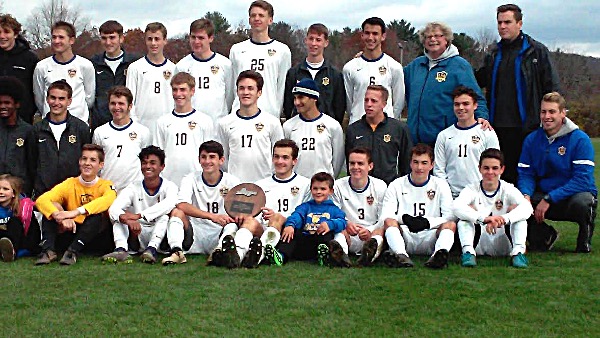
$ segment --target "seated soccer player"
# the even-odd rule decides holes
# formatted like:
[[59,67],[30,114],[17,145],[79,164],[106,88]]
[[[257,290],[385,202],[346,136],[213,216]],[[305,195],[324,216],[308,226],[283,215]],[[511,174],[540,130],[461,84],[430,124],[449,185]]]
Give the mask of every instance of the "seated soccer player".
[[504,171],[504,157],[500,150],[491,148],[484,151],[480,156],[479,169],[483,179],[479,182],[467,185],[460,193],[454,202],[453,212],[460,220],[457,225],[463,253],[461,257],[462,267],[476,267],[476,255],[506,256],[510,254],[512,266],[518,268],[526,268],[528,264],[525,254],[525,249],[527,234],[527,218],[534,212],[531,205],[516,187],[500,179],[501,175]]
[[[153,264],[157,261],[157,250],[166,233],[168,233],[169,243],[173,255],[178,256],[177,263],[184,263],[183,244],[184,231],[182,225],[178,222],[169,223],[169,214],[175,207],[177,200],[178,188],[174,183],[159,176],[165,167],[165,154],[163,150],[155,146],[149,146],[142,149],[138,156],[141,163],[141,171],[144,179],[133,182],[119,193],[116,200],[109,209],[109,214],[112,222],[115,247],[115,251],[102,257],[102,261],[115,262],[132,262],[131,257],[128,252],[128,237],[135,236],[139,241],[141,249],[145,249],[141,256],[142,262]],[[169,257],[162,261],[166,264],[172,264],[176,261]]]
[[350,150],[348,157],[349,176],[336,180],[334,187],[333,201],[346,213],[348,222],[345,230],[335,236],[334,241],[338,241],[345,253],[351,252],[361,254],[357,264],[368,267],[381,253],[383,242],[383,232],[380,215],[383,200],[387,187],[385,182],[368,174],[373,168],[370,149],[364,147],[358,147]]
[[322,266],[329,263],[333,265],[344,266],[343,262],[334,260],[342,257],[338,255],[329,255],[335,246],[332,242],[334,235],[344,230],[346,225],[345,213],[328,198],[333,194],[334,180],[330,174],[321,172],[314,175],[311,179],[311,189],[312,199],[299,205],[286,220],[285,225],[278,248],[281,255],[283,263],[287,263],[290,259],[303,260],[317,259],[318,263]]
[[79,160],[80,176],[67,179],[39,197],[36,202],[37,209],[44,215],[42,223],[42,252],[35,265],[46,265],[57,259],[56,246],[57,237],[70,237],[66,240],[70,243],[59,263],[63,265],[71,265],[76,263],[77,255],[99,234],[103,220],[103,214],[116,199],[116,192],[111,182],[98,177],[98,173],[104,164],[104,153],[101,146],[92,144],[85,144],[82,149],[82,153]]
[[390,249],[384,256],[385,263],[392,267],[413,267],[414,263],[407,254],[431,255],[425,266],[431,268],[445,268],[448,263],[448,254],[453,244],[456,227],[451,211],[452,205],[452,197],[450,188],[446,180],[429,175],[434,165],[434,156],[433,149],[427,144],[418,144],[411,149],[410,173],[391,182],[384,197],[381,218],[384,222],[385,234]]

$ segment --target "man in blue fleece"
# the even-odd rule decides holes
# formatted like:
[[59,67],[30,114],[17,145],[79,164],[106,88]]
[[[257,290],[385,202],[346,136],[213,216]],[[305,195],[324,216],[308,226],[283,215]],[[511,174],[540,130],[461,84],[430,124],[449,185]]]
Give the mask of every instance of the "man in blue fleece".
[[588,135],[579,129],[566,115],[565,100],[558,92],[551,92],[542,97],[540,113],[541,126],[526,137],[518,165],[518,188],[534,207],[534,215],[528,221],[528,240],[530,249],[550,250],[558,236],[557,230],[543,222],[546,219],[577,222],[579,226],[577,241],[576,252],[587,253],[591,252],[591,239],[593,234],[597,203],[597,190],[594,178],[594,149]]
[[280,242],[277,249],[283,257],[283,262],[287,263],[290,259],[305,260],[316,259],[320,265],[330,264],[334,266],[350,267],[350,262],[339,243],[333,240],[334,235],[344,230],[347,224],[344,212],[329,199],[333,192],[334,180],[330,173],[320,172],[311,177],[311,189],[312,199],[299,205],[287,219],[285,223]]

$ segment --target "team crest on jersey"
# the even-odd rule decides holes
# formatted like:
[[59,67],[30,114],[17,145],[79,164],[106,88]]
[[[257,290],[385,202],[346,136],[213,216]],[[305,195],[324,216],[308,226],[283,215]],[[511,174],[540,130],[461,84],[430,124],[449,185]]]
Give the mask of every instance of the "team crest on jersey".
[[427,197],[431,200],[433,200],[434,199],[436,194],[435,190],[428,190],[427,193]]
[[566,154],[566,148],[563,146],[562,146],[558,148],[558,153],[561,157],[562,156]]
[[372,205],[374,202],[374,197],[371,195],[369,195],[366,199],[366,200],[368,204],[368,205]]
[[75,135],[70,135],[68,138],[68,142],[72,144],[76,143],[77,141],[77,139]]
[[228,194],[229,190],[228,188],[224,186],[225,187],[220,188],[219,191],[220,195],[224,197],[225,196]]
[[390,134],[386,134],[383,136],[383,140],[385,143],[389,143],[391,140],[391,136]]
[[325,86],[329,85],[330,81],[331,80],[327,77],[324,77],[322,80],[322,84]]
[[475,135],[473,136],[472,137],[472,143],[475,144],[479,143],[481,140],[481,138],[479,136]]
[[166,79],[164,80],[169,80],[171,78],[172,72],[168,70],[164,71],[163,72],[163,77]]
[[316,126],[318,132],[321,133],[325,131],[326,127],[323,123],[320,124]]
[[89,203],[93,200],[93,195],[89,194],[84,194],[80,195],[80,204],[83,205]]
[[19,138],[16,140],[16,144],[18,147],[22,147],[24,144],[24,140],[23,138]]
[[275,55],[276,54],[276,50],[274,49],[268,49],[268,55],[271,56]]
[[215,65],[213,65],[212,67],[211,65],[211,70],[212,74],[217,74],[219,70],[219,66]]
[[387,70],[388,69],[384,66],[380,66],[382,67],[379,67],[379,72],[381,76],[382,74],[382,76],[386,74]]
[[137,137],[137,133],[133,132],[129,133],[129,136],[130,140],[134,141]]
[[194,121],[189,121],[188,124],[188,126],[190,130],[194,130],[197,125],[198,124]]
[[435,79],[440,83],[443,82],[445,82],[448,74],[446,71],[439,71],[441,72],[437,72],[436,75]]
[[501,210],[503,208],[503,204],[502,200],[498,200],[495,202],[495,206],[497,210]]
[[296,196],[297,195],[299,191],[299,187],[298,187],[295,186],[291,188],[290,191],[293,196]]
[[255,127],[258,132],[262,131],[264,127],[264,124],[263,124],[259,122],[260,123],[255,124]]
[[72,78],[74,78],[75,77],[77,72],[76,69],[69,69],[68,71],[68,75]]

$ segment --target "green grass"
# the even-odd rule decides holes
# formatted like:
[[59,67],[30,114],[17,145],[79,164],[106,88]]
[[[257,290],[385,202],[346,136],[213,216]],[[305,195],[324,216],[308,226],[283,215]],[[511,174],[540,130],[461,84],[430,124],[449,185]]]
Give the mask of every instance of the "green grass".
[[[551,253],[529,253],[530,269],[518,270],[509,267],[507,258],[480,257],[476,269],[461,268],[455,256],[447,270],[433,271],[422,267],[426,257],[415,257],[415,269],[390,269],[381,265],[366,269],[330,269],[303,262],[293,262],[281,268],[265,266],[255,270],[228,270],[204,266],[205,256],[188,257],[188,263],[180,266],[151,266],[138,263],[127,265],[102,265],[98,258],[84,257],[73,267],[58,266],[34,267],[32,258],[21,259],[12,264],[0,264],[2,319],[0,323],[0,335],[10,337],[33,336],[355,336],[570,336],[600,337],[600,243],[590,255],[574,254],[577,232],[574,223],[555,223],[562,235]],[[596,154],[600,154],[600,140],[594,139]],[[599,171],[595,170],[596,182],[600,182]]]

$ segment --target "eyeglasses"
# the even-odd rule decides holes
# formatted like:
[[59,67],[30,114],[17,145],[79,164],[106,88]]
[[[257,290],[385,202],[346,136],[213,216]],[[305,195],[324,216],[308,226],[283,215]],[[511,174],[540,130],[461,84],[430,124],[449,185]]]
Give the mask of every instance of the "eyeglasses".
[[426,35],[425,38],[427,39],[436,38],[434,39],[439,39],[445,36],[442,34],[435,34],[433,35]]

